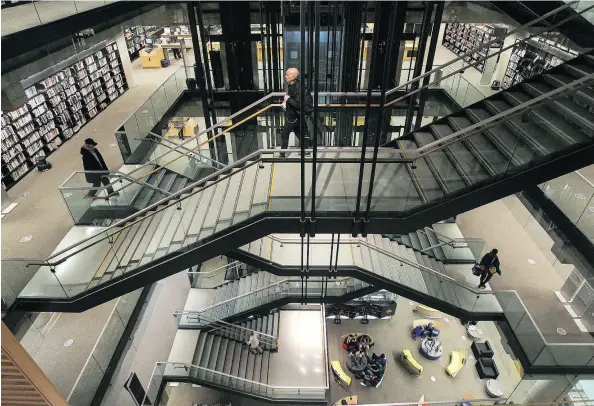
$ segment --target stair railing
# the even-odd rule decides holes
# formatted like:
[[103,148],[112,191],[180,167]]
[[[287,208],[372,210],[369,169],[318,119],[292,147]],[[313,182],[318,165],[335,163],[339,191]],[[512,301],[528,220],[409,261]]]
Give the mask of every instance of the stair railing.
[[201,282],[200,285],[202,286],[196,286],[200,282],[206,280],[211,280],[211,278],[219,276],[222,274],[226,274],[227,272],[232,271],[234,275],[234,279],[239,279],[241,275],[240,274],[242,263],[238,261],[232,262],[212,270],[204,272],[205,271],[194,271],[188,270],[187,273],[191,281],[192,288],[213,288],[221,285],[227,282],[224,280],[215,286],[203,286]]
[[[230,388],[250,393],[256,396],[278,400],[297,400],[301,399],[314,400],[325,400],[329,386],[276,386],[250,380],[196,365],[187,363],[173,362],[157,362],[150,379],[145,399],[155,403],[160,389],[165,378],[169,381],[174,382],[178,378],[185,378],[184,381],[193,380],[198,383],[202,381],[210,382],[214,385],[224,388]],[[204,375],[204,379],[197,377],[200,373]],[[219,377],[215,382],[213,377]],[[227,381],[227,385],[222,383]],[[206,377],[212,377],[210,380]]]
[[[355,238],[345,238],[344,240],[341,238],[340,244],[350,244],[361,245],[397,261],[404,263],[421,271],[453,284],[476,295],[492,296],[495,291],[489,291],[481,290],[460,282],[449,276],[436,271],[426,266],[419,264],[408,259],[394,254],[364,240]],[[269,238],[282,244],[301,244],[301,238],[284,238],[270,235],[263,238]],[[314,239],[310,239],[310,244],[328,244],[332,241],[329,239],[316,238]]]
[[[216,314],[224,314],[217,310],[225,308],[234,302],[252,300],[251,296],[257,299],[262,297],[260,294],[271,289],[274,293],[274,300],[292,296],[290,283],[301,284],[301,279],[294,279],[288,278],[263,287],[214,304],[199,310],[185,310],[181,311],[177,310],[172,313],[179,326],[185,323],[194,327],[198,327],[202,326],[200,319],[221,320],[221,319],[209,316]],[[351,278],[346,277],[333,280],[329,283],[340,285]],[[309,281],[308,287],[314,290],[314,283],[322,280],[312,276]],[[301,295],[300,289],[296,288],[295,293],[296,297]],[[224,316],[227,317],[233,315],[233,312]],[[196,320],[196,322],[190,321],[191,320]]]
[[594,79],[594,72],[582,77],[525,102],[519,104],[509,109],[457,131],[447,136],[416,149],[405,150],[401,154],[415,159],[419,159],[437,151],[442,150],[452,144],[460,141],[494,126],[510,120],[515,117],[526,114],[526,111],[539,106],[548,101],[554,100],[558,98],[566,97],[568,93],[574,92],[591,84]]
[[[112,180],[110,186],[116,185],[118,183],[123,183],[124,179],[130,183],[118,189],[114,189],[114,193],[118,192],[133,184],[137,184],[143,187],[155,190],[166,196],[173,194],[156,186],[130,176],[130,174],[119,171],[93,171],[79,170],[74,172],[63,181],[58,188],[60,190],[88,190],[86,191],[94,190],[98,192],[107,189],[107,186],[94,187],[90,186],[78,187],[69,185],[73,180],[72,178],[78,174],[85,174],[90,173],[94,175],[106,175],[104,176],[119,178],[118,180]],[[107,198],[111,196],[111,194],[104,197]]]
[[[245,338],[237,341],[245,341],[250,335],[253,329],[213,318],[196,313],[190,315],[186,313],[188,319],[191,320],[195,327],[201,328],[208,327],[210,332],[230,333],[240,331],[240,336]],[[278,346],[278,336],[273,335],[257,331],[260,342],[273,346]],[[174,312],[174,316],[178,313]]]
[[[490,58],[495,57],[517,45],[516,43],[510,45],[467,65],[455,70],[451,73],[432,82],[428,79],[433,74],[481,50],[501,41],[510,36],[525,32],[529,28],[566,9],[578,4],[578,1],[571,1],[521,26],[477,47],[454,59],[386,92],[386,97],[399,91],[408,89],[410,85],[424,79],[429,82],[387,103],[386,107],[390,106],[428,88],[428,87],[459,73],[470,67],[475,66]],[[274,97],[281,97],[285,94],[281,92],[275,92],[267,95],[221,121],[189,138],[168,152],[152,160],[156,162],[171,152],[183,148],[188,149],[185,145],[200,136],[209,133],[215,134],[215,130],[226,125],[229,121],[238,117]],[[249,116],[230,126],[208,139],[200,143],[191,150],[195,150],[227,133],[244,122],[261,114],[273,107],[281,108],[281,104],[269,104]],[[553,28],[557,28],[580,15],[594,8],[593,6],[583,9],[555,24],[536,28],[536,33],[532,33],[521,41],[527,41]],[[318,96],[323,97],[333,96],[342,97],[354,96],[359,97],[367,97],[367,92],[321,92]],[[356,105],[334,104],[319,104],[320,108],[326,106],[355,107],[366,107],[365,104]],[[183,154],[155,169],[160,169],[180,158]],[[371,92],[373,97],[379,96],[380,92]]]

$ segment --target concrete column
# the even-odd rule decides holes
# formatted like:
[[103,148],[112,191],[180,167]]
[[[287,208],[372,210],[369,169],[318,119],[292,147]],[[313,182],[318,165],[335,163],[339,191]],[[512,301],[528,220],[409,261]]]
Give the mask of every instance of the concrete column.
[[129,88],[135,87],[136,85],[132,66],[127,49],[126,40],[123,31],[120,31],[115,37],[114,39],[117,45],[122,63],[123,69]]

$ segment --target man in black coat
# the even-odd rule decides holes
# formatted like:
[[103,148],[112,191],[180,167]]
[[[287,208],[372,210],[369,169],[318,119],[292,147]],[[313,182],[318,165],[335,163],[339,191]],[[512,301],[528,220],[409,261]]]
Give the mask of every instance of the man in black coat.
[[[288,89],[284,98],[285,116],[285,124],[281,136],[281,148],[284,150],[288,148],[290,132],[294,132],[296,136],[304,145],[305,149],[309,148],[309,138],[307,135],[307,122],[304,123],[306,134],[302,135],[300,129],[301,121],[312,109],[312,100],[308,90],[306,88],[306,99],[304,103],[305,115],[301,111],[301,91],[300,89],[301,83],[299,79],[299,70],[295,68],[289,68],[286,72],[285,79],[288,84]],[[287,154],[283,152],[279,155],[284,158]],[[310,156],[310,151],[305,154]]]
[[[84,171],[107,171],[109,170],[101,154],[96,148],[97,144],[93,139],[87,138],[84,145],[81,148],[80,152],[82,156],[83,164]],[[99,173],[85,172],[86,181],[92,184],[94,188],[100,187],[102,183],[106,188],[108,195],[119,196],[119,193],[114,193],[114,189],[110,186],[110,181],[107,173]],[[87,198],[94,198],[98,190],[90,190],[87,195]]]
[[486,284],[492,277],[496,272],[501,276],[500,263],[497,255],[499,250],[493,249],[492,251],[484,255],[480,262],[482,269],[480,279],[480,283],[478,288],[486,288]]

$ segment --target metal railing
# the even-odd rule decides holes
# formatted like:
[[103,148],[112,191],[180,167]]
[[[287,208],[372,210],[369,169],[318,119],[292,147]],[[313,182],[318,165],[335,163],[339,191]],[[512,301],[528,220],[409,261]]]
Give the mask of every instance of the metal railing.
[[[195,327],[199,328],[208,327],[210,332],[229,333],[235,333],[246,338],[246,340],[254,330],[249,328],[234,324],[221,320],[210,318],[201,314],[191,314],[187,313],[189,319],[193,320]],[[260,342],[274,347],[278,347],[278,336],[273,335],[257,331]],[[174,311],[174,317],[176,314]]]
[[[153,215],[173,205],[179,204],[179,202],[216,184],[228,178],[234,174],[233,170],[237,169],[242,170],[262,160],[263,155],[273,154],[279,150],[270,149],[257,151],[237,161],[233,164],[206,177],[199,182],[203,184],[207,181],[214,181],[209,185],[199,188],[195,188],[195,184],[190,185],[169,196],[110,226],[96,235],[84,239],[63,249],[44,260],[13,259],[17,261],[29,262],[29,265],[40,265],[55,266],[89,247],[113,236],[116,232],[111,233],[120,227],[129,227],[144,219],[143,215],[154,210]],[[455,133],[437,142],[425,146],[425,153],[428,153],[427,148],[437,143],[441,149],[447,146],[446,142],[454,137],[459,139],[463,136],[462,132],[473,130],[477,131],[484,130],[484,123],[478,123],[460,132]],[[393,162],[406,162],[411,163],[422,155],[416,150],[401,150],[403,157]],[[548,93],[539,97],[540,101],[547,99]],[[242,112],[252,108],[254,104],[244,108]],[[301,152],[297,148],[285,152]],[[77,247],[82,247],[71,253],[67,252]],[[556,94],[562,92],[557,89],[551,93]],[[219,123],[212,127],[220,127],[224,123]],[[499,120],[505,112],[496,116]],[[359,147],[351,149],[355,151],[360,151]],[[103,237],[97,238],[100,234],[106,233]],[[514,108],[512,112],[517,112],[519,108]],[[594,75],[588,75],[588,81]],[[349,151],[348,147],[340,150]],[[272,93],[265,97],[273,97]],[[556,12],[564,8],[560,7]],[[181,195],[188,193],[185,197]],[[586,79],[582,78],[581,83]],[[494,116],[490,122],[494,121]],[[181,143],[177,148],[185,143]],[[540,18],[546,18],[546,15]]]
[[[126,173],[118,171],[93,171],[79,170],[74,172],[66,178],[58,188],[60,190],[93,190],[98,191],[105,190],[107,186],[92,187],[86,186],[68,186],[74,176],[78,174],[89,174],[97,175],[104,174],[109,177],[115,177],[120,179],[112,182],[111,185],[118,183],[122,183],[124,179],[130,183],[117,190],[121,190],[133,184],[137,184],[143,187],[152,189],[167,196],[172,194],[170,192],[166,191],[154,185],[152,185],[146,182],[133,177]],[[114,189],[114,193],[118,192]],[[111,194],[105,197],[108,198]]]
[[[515,43],[503,48],[498,51],[460,68],[432,82],[429,79],[431,75],[448,67],[481,50],[501,41],[510,36],[525,32],[529,28],[564,10],[577,6],[578,1],[573,1],[565,4],[545,14],[526,24],[493,39],[448,62],[412,79],[405,83],[389,90],[385,93],[387,97],[401,90],[407,90],[409,86],[423,80],[429,82],[389,102],[384,106],[388,107],[430,87],[435,84],[461,72],[469,67],[473,67],[514,47]],[[272,92],[260,99],[181,143],[172,150],[148,162],[157,162],[166,155],[179,148],[183,149],[187,143],[205,134],[212,133],[212,137],[198,144],[194,149],[198,149],[205,144],[212,141],[234,129],[244,122],[261,114],[273,107],[281,107],[281,104],[270,104],[227,128],[223,131],[215,134],[215,130],[226,125],[229,121],[238,117],[274,97],[281,97],[285,94],[281,92]],[[577,13],[551,25],[537,28],[535,33],[531,33],[521,41],[526,41],[535,37],[550,29],[559,27],[574,18],[594,8],[594,5],[575,12]],[[318,96],[323,97],[333,96],[342,97],[354,96],[359,97],[366,97],[368,92],[320,92]],[[367,107],[367,104],[334,104],[318,104],[319,107]],[[179,156],[161,166],[162,169],[182,156]],[[373,97],[381,96],[379,92],[370,92]],[[379,107],[379,104],[371,104],[370,107]]]

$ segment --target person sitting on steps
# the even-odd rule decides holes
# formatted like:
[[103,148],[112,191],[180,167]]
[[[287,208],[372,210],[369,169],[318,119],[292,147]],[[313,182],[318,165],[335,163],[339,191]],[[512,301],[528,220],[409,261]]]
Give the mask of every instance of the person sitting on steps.
[[258,335],[255,331],[252,331],[249,338],[247,342],[248,345],[250,345],[250,351],[254,354],[262,354],[263,350],[260,346]]

